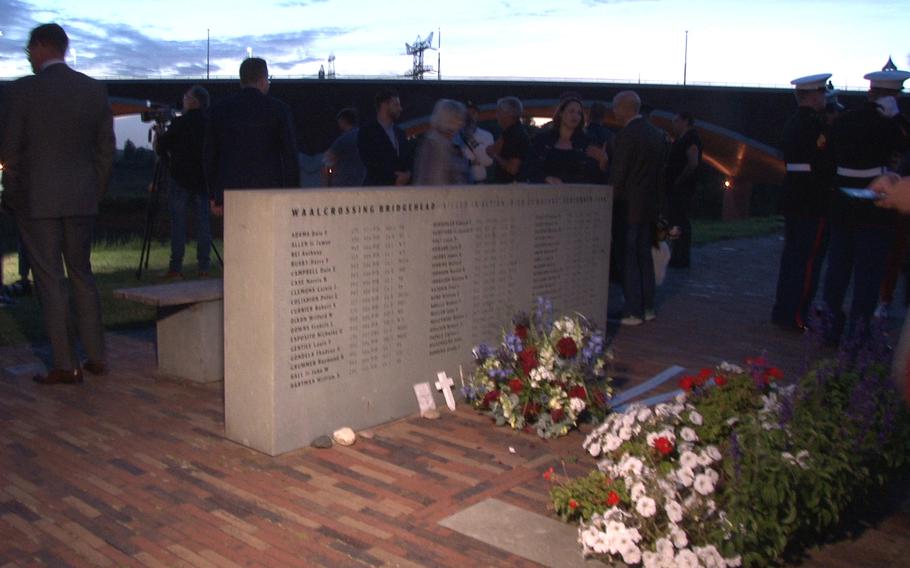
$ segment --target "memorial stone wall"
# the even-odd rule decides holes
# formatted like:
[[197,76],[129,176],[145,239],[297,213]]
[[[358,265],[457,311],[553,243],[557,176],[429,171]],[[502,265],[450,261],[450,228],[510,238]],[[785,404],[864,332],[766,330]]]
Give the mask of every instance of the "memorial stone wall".
[[537,297],[550,299],[556,313],[580,312],[602,326],[606,320],[612,189],[604,186],[509,186],[230,191],[225,198],[225,416],[227,437],[273,456],[308,445],[313,438],[344,426],[362,429],[417,412],[412,384],[434,380],[438,371],[446,371],[459,388],[461,369],[467,379],[472,371],[471,350],[478,342],[497,343],[503,328],[517,311],[532,309]]

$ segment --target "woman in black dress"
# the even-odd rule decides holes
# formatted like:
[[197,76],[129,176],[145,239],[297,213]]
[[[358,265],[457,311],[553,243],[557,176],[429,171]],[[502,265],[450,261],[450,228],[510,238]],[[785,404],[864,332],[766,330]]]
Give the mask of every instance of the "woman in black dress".
[[561,184],[566,183],[595,183],[602,180],[602,173],[607,168],[607,155],[603,148],[590,144],[589,139],[584,132],[583,107],[581,99],[571,96],[562,98],[557,108],[552,122],[532,140],[528,163],[528,180],[533,183]]

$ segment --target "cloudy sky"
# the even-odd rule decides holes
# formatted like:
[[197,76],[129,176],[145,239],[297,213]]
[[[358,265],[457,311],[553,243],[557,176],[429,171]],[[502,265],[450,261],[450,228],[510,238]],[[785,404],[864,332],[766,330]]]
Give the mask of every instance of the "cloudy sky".
[[[910,68],[910,11],[906,0],[755,0],[747,3],[740,0],[469,0],[447,1],[385,0],[378,2],[359,0],[188,1],[184,0],[0,0],[0,79],[29,73],[23,50],[31,26],[54,20],[66,28],[71,38],[70,64],[95,77],[204,77],[206,72],[206,37],[210,36],[210,75],[233,77],[248,48],[268,61],[275,76],[312,76],[333,52],[338,76],[400,75],[410,68],[410,58],[404,54],[405,43],[442,29],[442,77],[539,77],[682,83],[684,60],[688,62],[687,80],[691,83],[786,85],[793,77],[830,71],[837,87],[865,88],[864,73],[881,68],[889,54],[900,68]],[[688,57],[683,56],[688,29]],[[435,66],[436,52],[427,56]]]

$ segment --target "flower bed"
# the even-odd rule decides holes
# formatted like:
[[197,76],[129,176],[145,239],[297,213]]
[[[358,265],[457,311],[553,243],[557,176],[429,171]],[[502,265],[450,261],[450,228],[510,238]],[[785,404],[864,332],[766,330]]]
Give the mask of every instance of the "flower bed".
[[551,469],[544,476],[556,483],[550,492],[556,512],[567,521],[580,522],[579,538],[584,554],[646,566],[759,566],[780,561],[786,547],[803,545],[838,523],[844,510],[886,479],[908,457],[908,419],[883,365],[861,363],[847,367],[844,360],[823,362],[794,385],[781,386],[781,373],[759,358],[747,362],[746,368],[725,364],[681,380],[682,393],[673,401],[650,409],[633,405],[625,412],[610,415],[583,443],[588,452],[598,460],[597,469],[585,478],[559,482]]
[[474,349],[476,368],[470,382],[464,389],[465,398],[478,410],[492,417],[498,425],[508,425],[515,429],[533,430],[542,438],[552,438],[564,435],[584,419],[600,420],[606,414],[610,392],[607,365],[611,354],[605,349],[604,333],[595,329],[581,316],[553,318],[549,304],[540,299],[534,317],[517,316],[509,330],[503,334],[502,344],[495,349],[482,343]]

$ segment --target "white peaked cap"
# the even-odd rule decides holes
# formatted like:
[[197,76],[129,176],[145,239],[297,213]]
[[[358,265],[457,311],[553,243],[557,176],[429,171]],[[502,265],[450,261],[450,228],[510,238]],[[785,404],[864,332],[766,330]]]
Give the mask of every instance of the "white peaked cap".
[[822,90],[826,88],[826,85],[832,74],[828,73],[822,73],[798,78],[791,81],[791,84],[794,85],[797,90]]
[[865,74],[864,79],[870,80],[870,88],[876,88],[894,90],[899,91],[903,89],[903,82],[910,77],[910,72],[901,70],[895,70],[891,71],[878,71]]

